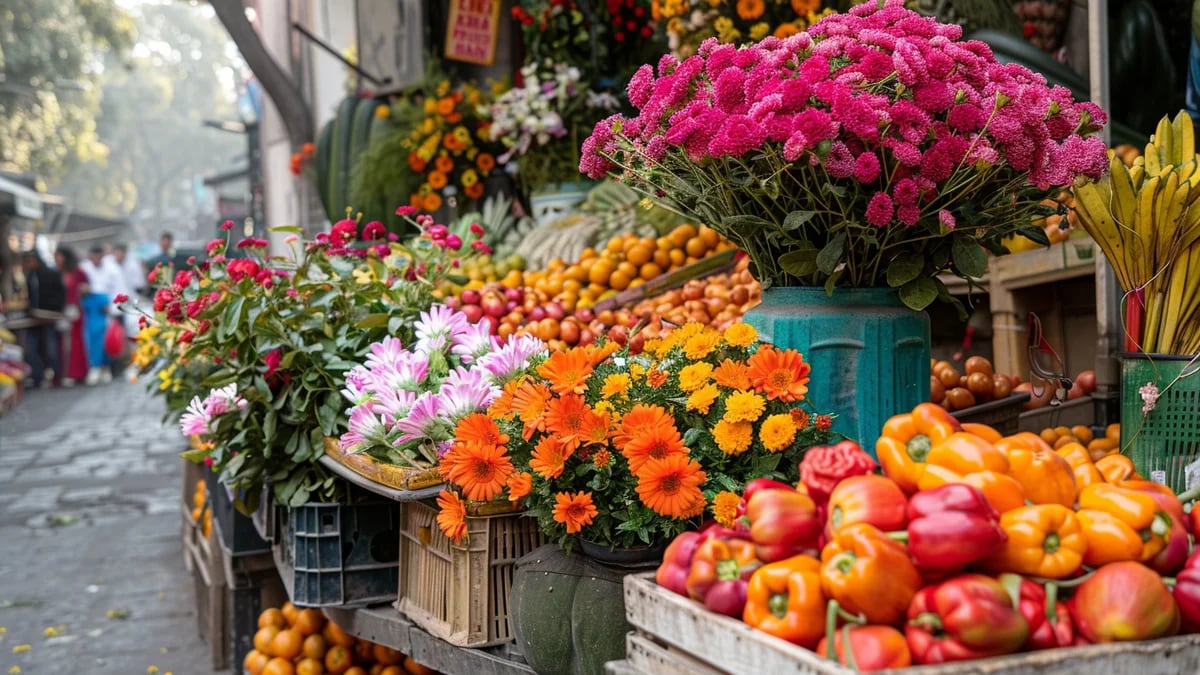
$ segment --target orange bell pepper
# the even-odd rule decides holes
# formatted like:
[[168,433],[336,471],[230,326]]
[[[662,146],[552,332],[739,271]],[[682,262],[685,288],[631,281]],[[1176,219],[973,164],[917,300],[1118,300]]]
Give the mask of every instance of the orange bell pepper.
[[994,444],[1002,439],[1003,435],[998,431],[992,427],[984,424],[976,423],[964,422],[961,424],[963,432],[972,434]]
[[812,556],[802,554],[763,566],[754,572],[749,581],[743,619],[745,623],[769,634],[810,649],[816,646],[824,635],[827,604],[821,585],[820,562]]
[[1045,504],[1018,508],[1002,514],[1000,524],[1008,538],[1002,550],[990,564],[999,571],[1061,579],[1072,576],[1080,569],[1088,544],[1080,522],[1073,510],[1058,504]]
[[1014,443],[1003,446],[1009,461],[1009,475],[1021,484],[1026,499],[1036,504],[1060,504],[1069,508],[1075,505],[1076,487],[1073,469],[1067,461],[1050,449],[1038,438],[1030,433],[1044,449],[1029,444],[1024,446]]
[[840,530],[822,551],[821,581],[824,592],[848,611],[865,615],[869,623],[896,624],[905,616],[911,600],[922,585],[922,579],[902,544],[891,539],[876,527],[863,523],[848,526]]
[[1105,482],[1104,478],[1095,465],[1086,449],[1080,443],[1072,442],[1064,445],[1054,452],[1060,456],[1071,466],[1076,486],[1077,493],[1090,485]]
[[896,481],[907,495],[917,491],[919,479],[924,470],[927,455],[934,446],[941,443],[962,428],[950,413],[936,404],[922,402],[909,413],[894,416],[885,423],[880,437],[876,443],[876,454],[884,474]]
[[959,432],[952,435],[931,449],[926,459],[927,465],[941,466],[961,475],[981,471],[994,471],[1007,474],[1009,462],[1003,453],[990,443],[975,435]]
[[1079,494],[1080,509],[1101,511],[1109,514],[1128,525],[1137,534],[1142,543],[1140,561],[1147,561],[1159,553],[1166,545],[1172,522],[1171,516],[1159,506],[1152,496],[1134,490],[1113,485],[1101,484],[1088,487]]
[[961,483],[973,486],[982,492],[990,505],[1000,514],[1025,505],[1024,491],[1021,484],[1015,479],[1005,474],[992,471],[982,471],[961,475],[942,467],[934,465],[927,465],[919,483],[921,491],[932,490],[948,484]]
[[1007,454],[1012,448],[1022,448],[1043,450],[1051,453],[1054,449],[1039,436],[1030,432],[1019,432],[992,443],[999,449]]
[[1171,517],[1173,522],[1177,522],[1186,528],[1189,524],[1188,517],[1183,508],[1182,504],[1173,490],[1167,486],[1152,481],[1140,480],[1130,480],[1119,483],[1120,487],[1130,489],[1151,496],[1159,506],[1163,510]]
[[1137,561],[1141,559],[1143,544],[1140,534],[1118,517],[1107,512],[1089,509],[1080,509],[1076,514],[1080,521],[1088,546],[1083,558],[1084,564],[1093,567],[1099,567],[1112,562],[1129,561]]
[[1096,467],[1107,483],[1116,484],[1121,482],[1134,479],[1137,474],[1131,458],[1118,454],[1114,454],[1103,457],[1094,463]]

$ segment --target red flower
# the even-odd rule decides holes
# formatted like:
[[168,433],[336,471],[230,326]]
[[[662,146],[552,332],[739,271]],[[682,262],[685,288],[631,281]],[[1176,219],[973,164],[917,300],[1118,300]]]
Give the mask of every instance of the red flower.
[[231,280],[237,282],[246,277],[256,277],[260,270],[260,266],[254,260],[246,259],[236,259],[228,263],[226,270]]
[[807,489],[810,496],[819,503],[827,501],[835,486],[845,478],[872,473],[879,465],[853,441],[843,441],[834,445],[815,447],[808,450],[799,466],[801,481]]
[[161,288],[156,291],[154,298],[154,311],[159,312],[164,311],[166,307],[175,297],[174,293],[170,290],[165,288]]
[[[234,226],[233,220],[225,220],[220,227],[221,231],[227,231],[231,230]],[[219,240],[213,240],[216,241],[221,241]]]
[[368,241],[385,238],[386,233],[383,224],[378,221],[372,221],[363,227],[362,239]]
[[357,236],[357,223],[349,219],[343,219],[334,225],[329,234],[329,239],[331,244],[336,247],[344,247],[346,244],[355,240]]
[[276,348],[268,353],[264,358],[264,362],[267,366],[267,370],[264,374],[264,378],[271,378],[276,372],[281,364],[282,358],[281,348]]
[[188,286],[192,280],[192,273],[186,270],[182,270],[176,273],[173,285],[181,289]]
[[205,301],[202,298],[194,301],[190,301],[186,303],[186,313],[189,318],[196,318],[206,305]]
[[113,299],[114,304],[121,304],[126,302],[130,299],[128,295],[124,293],[120,293],[115,296],[114,301]]
[[195,336],[194,331],[186,330],[182,332],[177,340],[178,343],[183,344],[191,343]]

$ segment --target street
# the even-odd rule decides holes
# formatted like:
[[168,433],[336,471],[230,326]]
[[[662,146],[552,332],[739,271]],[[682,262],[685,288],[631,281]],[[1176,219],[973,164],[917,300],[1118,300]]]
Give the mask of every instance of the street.
[[181,543],[181,459],[177,456],[187,445],[176,428],[161,426],[162,404],[145,393],[145,383],[116,382],[98,387],[29,391],[19,406],[0,421],[0,673],[55,674],[73,672],[129,675],[142,673],[211,674],[206,646],[198,639],[192,582],[184,567]]

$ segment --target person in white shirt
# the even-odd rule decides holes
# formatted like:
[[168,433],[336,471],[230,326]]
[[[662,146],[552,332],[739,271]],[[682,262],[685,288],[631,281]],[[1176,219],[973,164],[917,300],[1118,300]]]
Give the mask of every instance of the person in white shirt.
[[109,323],[109,317],[117,313],[112,300],[119,294],[128,294],[124,277],[120,266],[112,255],[105,256],[103,247],[93,246],[79,266],[89,277],[89,293],[82,299],[86,348],[90,367],[86,381],[90,386],[100,382],[110,382],[112,378],[109,358],[104,349],[104,341]]
[[[135,307],[139,304],[144,292],[148,285],[145,271],[137,258],[130,254],[126,244],[116,244],[113,249],[112,257],[120,268],[124,282],[126,294],[130,297],[129,304]],[[138,324],[138,314],[134,311],[124,311],[121,315],[125,326],[126,334],[130,336],[136,335],[139,329]]]

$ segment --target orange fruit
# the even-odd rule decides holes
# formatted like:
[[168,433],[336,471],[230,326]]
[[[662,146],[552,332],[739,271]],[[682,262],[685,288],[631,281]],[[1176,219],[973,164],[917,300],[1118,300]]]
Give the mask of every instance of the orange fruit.
[[300,612],[289,600],[281,606],[280,610],[288,624],[290,625],[295,621],[296,615]]
[[377,662],[384,665],[396,665],[402,663],[405,655],[398,651],[383,645],[373,644],[373,659]]
[[363,640],[357,642],[354,646],[351,651],[353,658],[356,662],[370,663],[374,661],[373,651],[374,643]]
[[306,657],[297,662],[295,670],[297,675],[324,675],[325,668],[322,661],[314,658],[310,658]]
[[708,249],[712,250],[717,248],[720,243],[720,234],[713,229],[707,226],[700,226],[698,235]]
[[401,666],[397,665],[389,665],[381,670],[380,675],[405,675],[405,670]]
[[274,657],[268,662],[262,671],[262,675],[295,675],[295,670],[291,661],[280,657]]
[[626,254],[626,259],[632,264],[640,266],[648,262],[652,259],[654,251],[651,245],[639,242],[631,248]]
[[636,276],[638,272],[638,267],[627,261],[621,261],[617,267],[617,271],[621,272],[630,277]]
[[686,254],[683,249],[673,248],[669,252],[671,266],[675,267],[683,265],[686,260]]
[[676,248],[683,248],[691,238],[695,237],[698,233],[694,226],[685,224],[679,226],[669,233],[668,237]]
[[353,664],[353,660],[350,652],[346,647],[339,645],[333,645],[326,653],[324,661],[327,671],[332,675],[343,675]]
[[609,260],[600,259],[590,266],[588,273],[588,278],[589,282],[597,284],[606,284],[610,276],[616,268]]
[[700,237],[697,236],[690,239],[686,242],[685,249],[686,253],[690,256],[699,258],[704,256],[707,252],[708,248]]
[[404,666],[405,670],[411,675],[433,675],[436,671],[423,665],[414,660],[411,656],[405,658]]
[[303,637],[294,629],[285,629],[277,633],[269,644],[266,652],[272,656],[284,658],[290,660],[294,659],[299,656],[302,650]]
[[322,634],[329,646],[338,645],[347,648],[353,646],[356,638],[346,633],[332,621],[328,621],[322,631]]
[[247,654],[243,662],[243,669],[250,675],[260,675],[271,658],[255,648]]
[[266,626],[259,629],[255,634],[253,640],[254,648],[260,652],[270,655],[270,645],[281,629],[274,626]]
[[325,653],[327,648],[327,642],[323,635],[319,634],[314,634],[305,637],[302,646],[302,654],[306,657],[317,659],[323,659]]
[[362,667],[358,666],[353,666],[342,675],[368,675],[367,671],[365,671]]
[[621,271],[615,271],[609,278],[609,282],[610,288],[620,291],[628,288],[633,276]]
[[326,621],[324,616],[319,610],[311,608],[307,608],[300,611],[295,620],[292,626],[299,633],[303,636],[313,635],[320,632]]
[[649,262],[642,265],[639,270],[639,275],[642,280],[649,281],[662,274],[664,269],[654,262]]
[[286,619],[280,610],[276,608],[270,608],[263,611],[258,618],[258,627],[262,628],[269,625],[275,626],[281,630],[286,627]]
[[369,675],[381,675],[382,671],[385,667],[381,664],[375,664],[370,667]]

